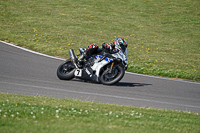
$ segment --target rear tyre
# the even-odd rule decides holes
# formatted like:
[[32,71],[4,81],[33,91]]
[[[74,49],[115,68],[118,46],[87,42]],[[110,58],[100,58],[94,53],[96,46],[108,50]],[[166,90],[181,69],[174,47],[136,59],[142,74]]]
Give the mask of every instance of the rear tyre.
[[107,85],[112,85],[118,83],[123,77],[125,73],[125,72],[124,68],[120,65],[115,65],[114,64],[113,69],[114,70],[110,71],[110,68],[108,68],[105,70],[103,72],[100,76],[100,79],[99,79],[102,84]]
[[69,60],[67,60],[67,61],[63,63],[58,67],[57,72],[57,77],[62,80],[69,80],[74,78],[74,75],[75,67],[71,61]]

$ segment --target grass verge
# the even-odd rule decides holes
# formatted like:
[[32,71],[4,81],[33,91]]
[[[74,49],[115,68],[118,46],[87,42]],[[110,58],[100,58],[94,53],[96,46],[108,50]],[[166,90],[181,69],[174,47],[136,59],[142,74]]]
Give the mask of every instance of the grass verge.
[[87,47],[89,44],[94,43],[101,45],[102,42],[111,42],[116,37],[122,37],[126,38],[129,44],[128,53],[129,66],[128,71],[139,73],[176,78],[182,78],[192,80],[200,81],[200,24],[200,19],[199,10],[200,4],[199,0],[186,0],[188,1],[176,0],[125,0],[118,1],[110,0],[109,1],[103,0],[99,1],[89,0],[67,0],[69,1],[61,0],[0,0],[0,40],[6,40],[27,48],[54,56],[69,58],[68,51],[71,47],[76,50],[80,47]]
[[61,132],[110,132],[167,132],[199,132],[200,130],[199,123],[200,125],[200,117],[198,113],[185,112],[179,111],[173,111],[161,109],[144,108],[140,108],[127,106],[123,106],[81,101],[68,99],[56,99],[47,97],[37,96],[27,96],[12,94],[0,93],[0,129],[2,133],[11,132],[20,132],[18,133],[27,132],[46,132],[50,133]]

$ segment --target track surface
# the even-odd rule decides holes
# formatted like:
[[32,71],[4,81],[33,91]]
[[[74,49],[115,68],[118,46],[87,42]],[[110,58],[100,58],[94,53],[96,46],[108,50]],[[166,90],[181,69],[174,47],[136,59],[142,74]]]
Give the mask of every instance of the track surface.
[[59,59],[51,58],[43,56],[23,50],[14,46],[11,46],[0,41],[0,92],[4,92],[11,93],[27,95],[38,95],[51,97],[58,98],[69,98],[98,102],[115,104],[124,105],[128,105],[142,107],[164,108],[167,109],[187,111],[196,112],[200,112],[200,82],[194,82],[174,80],[150,76],[141,75],[132,73],[126,73],[123,79],[117,84],[113,86],[106,86],[101,84],[82,82],[84,81],[76,79],[69,81],[62,81],[57,78],[56,73],[57,67],[64,61]]

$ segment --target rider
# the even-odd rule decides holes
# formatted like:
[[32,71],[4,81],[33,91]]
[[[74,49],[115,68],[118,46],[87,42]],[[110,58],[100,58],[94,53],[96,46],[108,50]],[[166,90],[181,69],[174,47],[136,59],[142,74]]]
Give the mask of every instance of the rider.
[[[115,38],[115,42],[109,43],[102,43],[102,49],[106,49],[107,51],[112,52],[120,50],[125,54],[126,54],[126,49],[128,45],[127,41],[123,38]],[[78,60],[80,61],[78,62],[81,62],[85,59],[83,58],[87,58],[87,57],[97,53],[100,51],[101,51],[98,46],[97,44],[92,44],[90,45],[89,45],[85,52],[80,56]],[[120,49],[115,48],[117,47]]]

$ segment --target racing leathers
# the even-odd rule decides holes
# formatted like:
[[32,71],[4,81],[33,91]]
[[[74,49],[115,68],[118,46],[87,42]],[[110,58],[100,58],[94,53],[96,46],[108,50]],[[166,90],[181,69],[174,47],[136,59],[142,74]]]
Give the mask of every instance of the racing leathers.
[[[99,52],[100,51],[102,50],[97,46],[99,45],[96,44],[90,44],[84,53],[80,56],[78,60],[80,61],[80,62],[84,60],[84,58],[88,58],[86,57],[93,55],[91,54],[95,54]],[[115,48],[115,42],[111,43],[103,43],[102,45],[102,49],[106,49],[108,51],[113,51]]]

